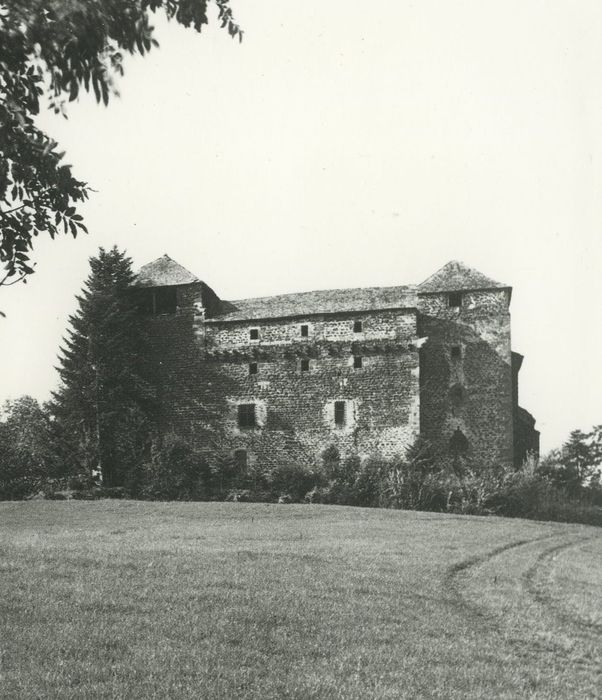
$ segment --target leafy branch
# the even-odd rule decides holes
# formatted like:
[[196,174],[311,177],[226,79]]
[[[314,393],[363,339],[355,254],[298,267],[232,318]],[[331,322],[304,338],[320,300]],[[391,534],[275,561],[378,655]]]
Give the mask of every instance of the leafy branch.
[[[30,259],[34,238],[45,231],[53,238],[60,233],[75,235],[87,231],[77,207],[89,197],[90,186],[75,178],[54,141],[35,125],[34,118],[40,111],[40,100],[46,94],[50,108],[66,117],[66,103],[77,99],[81,90],[93,93],[97,102],[106,105],[117,95],[116,80],[124,74],[123,59],[125,54],[145,54],[158,45],[150,19],[153,13],[163,11],[168,18],[199,32],[208,22],[207,8],[210,0],[48,0],[4,0],[0,6],[0,263],[6,271],[0,286],[6,286],[23,280],[34,271]],[[243,32],[235,21],[228,0],[215,0],[219,22],[231,37],[242,39]]]

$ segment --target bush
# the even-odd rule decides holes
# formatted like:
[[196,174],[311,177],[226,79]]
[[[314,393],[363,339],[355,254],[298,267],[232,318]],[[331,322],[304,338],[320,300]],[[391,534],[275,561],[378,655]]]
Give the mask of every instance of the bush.
[[[302,502],[305,496],[315,485],[317,477],[315,473],[307,467],[292,464],[290,465],[281,465],[272,471],[268,478],[264,481],[265,489],[270,495],[272,500],[280,502]],[[285,496],[287,500],[282,500]]]
[[507,475],[496,492],[490,497],[488,504],[492,511],[502,516],[565,522],[572,522],[602,526],[602,508],[596,505],[585,487],[578,493],[572,488],[568,491],[558,486],[555,482],[548,479],[540,473],[526,466],[515,472]]
[[538,468],[536,460],[531,456],[520,469],[502,467],[482,469],[468,460],[450,462],[434,459],[428,443],[419,438],[408,450],[405,456],[391,459],[372,459],[361,463],[358,457],[348,458],[343,464],[334,449],[329,449],[323,453],[323,466],[324,481],[316,485],[306,496],[307,502],[369,506],[481,515],[494,514],[503,516],[602,525],[602,508],[597,505],[602,491],[597,481],[578,490],[559,487],[557,480],[551,480]]
[[322,455],[323,463],[321,473],[314,476],[314,487],[306,493],[305,499],[307,502],[328,504],[362,506],[368,507],[382,505],[381,490],[381,462],[377,460],[361,461],[358,455],[350,455],[342,464],[335,448],[327,448]]
[[165,436],[158,445],[153,448],[150,461],[143,466],[139,475],[137,473],[135,495],[153,500],[207,500],[210,493],[211,473],[203,455],[197,452],[186,440],[174,433]]

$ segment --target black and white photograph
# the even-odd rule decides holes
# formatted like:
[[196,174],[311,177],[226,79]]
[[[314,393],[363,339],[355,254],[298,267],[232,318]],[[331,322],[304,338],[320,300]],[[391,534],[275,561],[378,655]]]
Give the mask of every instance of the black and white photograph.
[[7,700],[135,700],[602,699],[602,4],[594,0],[379,0],[375,3],[274,0],[0,0],[0,697]]

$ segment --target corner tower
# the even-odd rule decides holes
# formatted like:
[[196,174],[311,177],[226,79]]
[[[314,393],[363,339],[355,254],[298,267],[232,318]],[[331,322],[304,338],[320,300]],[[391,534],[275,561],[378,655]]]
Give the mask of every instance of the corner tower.
[[430,441],[438,454],[453,460],[464,457],[471,459],[478,466],[512,465],[514,461],[513,410],[513,384],[510,315],[511,287],[497,282],[459,262],[453,260],[417,287],[420,337],[427,337],[420,354],[420,414],[421,434]]
[[200,431],[199,424],[206,420],[203,410],[204,403],[200,398],[207,382],[202,353],[205,331],[205,321],[222,310],[223,303],[207,284],[167,255],[163,256],[141,267],[131,284],[131,292],[135,297],[141,313],[145,316],[148,341],[148,362],[152,372],[158,398],[158,416],[162,430],[166,431],[174,429],[188,437]]

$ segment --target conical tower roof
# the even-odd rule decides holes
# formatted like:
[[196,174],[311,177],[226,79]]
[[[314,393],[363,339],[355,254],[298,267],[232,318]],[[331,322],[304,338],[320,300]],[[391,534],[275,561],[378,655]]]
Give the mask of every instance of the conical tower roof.
[[138,287],[157,287],[183,285],[202,282],[196,276],[165,254],[161,257],[141,267],[134,280],[131,286]]
[[509,285],[497,282],[473,268],[471,268],[459,261],[450,261],[417,287],[418,294],[442,292],[449,292],[469,290],[502,289],[510,289]]

